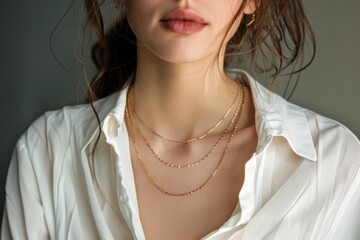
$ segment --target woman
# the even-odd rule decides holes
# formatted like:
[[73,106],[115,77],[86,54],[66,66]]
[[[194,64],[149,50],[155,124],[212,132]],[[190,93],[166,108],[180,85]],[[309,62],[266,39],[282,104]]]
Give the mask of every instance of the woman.
[[9,171],[6,205],[2,230],[2,239],[213,239],[359,239],[360,231],[357,227],[360,222],[360,178],[359,167],[360,143],[350,131],[338,123],[287,102],[258,83],[246,71],[229,69],[230,66],[245,67],[248,59],[255,70],[257,57],[261,56],[273,71],[273,81],[277,79],[280,73],[297,65],[303,50],[306,32],[312,35],[299,0],[257,1],[222,0],[204,1],[136,0],[114,3],[114,7],[120,15],[106,36],[98,3],[90,0],[85,3],[88,24],[92,26],[99,39],[93,51],[95,61],[99,69],[89,88],[89,104],[47,113],[36,121],[19,140]]

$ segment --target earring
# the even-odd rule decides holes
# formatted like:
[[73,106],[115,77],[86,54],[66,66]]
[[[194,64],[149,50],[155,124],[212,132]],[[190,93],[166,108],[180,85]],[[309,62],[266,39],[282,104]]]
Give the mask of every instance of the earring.
[[254,23],[255,21],[255,13],[252,13],[251,15],[251,19],[246,25],[246,27],[248,27]]

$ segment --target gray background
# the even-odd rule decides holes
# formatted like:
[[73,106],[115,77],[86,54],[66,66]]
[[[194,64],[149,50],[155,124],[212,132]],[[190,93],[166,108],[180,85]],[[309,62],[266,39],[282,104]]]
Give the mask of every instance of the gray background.
[[[21,133],[44,111],[59,108],[64,105],[73,104],[82,102],[82,92],[79,88],[77,82],[80,75],[81,66],[76,60],[74,50],[78,27],[81,20],[81,12],[78,7],[77,11],[72,10],[61,25],[54,38],[54,48],[58,57],[71,72],[66,72],[55,60],[51,53],[49,45],[49,35],[66,10],[70,0],[59,1],[49,0],[15,0],[17,1],[0,1],[0,74],[0,106],[1,112],[0,127],[0,216],[2,216],[5,194],[5,183],[7,171],[13,148]],[[332,0],[325,0],[311,1],[307,0],[304,4],[317,38],[318,52],[314,62],[301,76],[301,80],[295,93],[290,100],[295,103],[314,110],[347,125],[359,138],[360,134],[360,29],[360,1],[350,0],[343,2]]]

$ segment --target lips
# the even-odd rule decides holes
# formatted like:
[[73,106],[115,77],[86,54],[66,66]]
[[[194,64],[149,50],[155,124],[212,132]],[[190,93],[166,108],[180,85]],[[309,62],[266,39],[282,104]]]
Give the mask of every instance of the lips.
[[208,25],[201,16],[194,11],[190,9],[185,9],[179,8],[174,10],[169,13],[163,18],[160,21],[162,24],[166,29],[176,33],[183,34],[189,34],[197,32],[201,30],[207,25]]

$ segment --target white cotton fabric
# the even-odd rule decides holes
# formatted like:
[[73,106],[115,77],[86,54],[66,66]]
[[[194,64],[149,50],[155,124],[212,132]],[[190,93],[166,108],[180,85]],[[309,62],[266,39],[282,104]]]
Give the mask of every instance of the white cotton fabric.
[[[61,110],[47,113],[38,119],[19,140],[16,146],[9,170],[6,188],[6,201],[1,234],[1,239],[122,239],[145,239],[140,220],[129,148],[129,140],[124,118],[127,89],[98,101],[96,105],[102,126],[102,133],[93,160],[90,155],[98,134],[98,124],[89,105],[66,107]],[[347,128],[336,122],[288,102],[264,88],[244,72],[238,71],[251,90],[256,110],[256,127],[258,135],[258,146],[250,160],[246,163],[244,184],[239,194],[239,203],[233,214],[222,227],[210,233],[202,239],[211,240],[258,240],[262,239],[321,240],[353,240],[360,239],[360,142]]]

